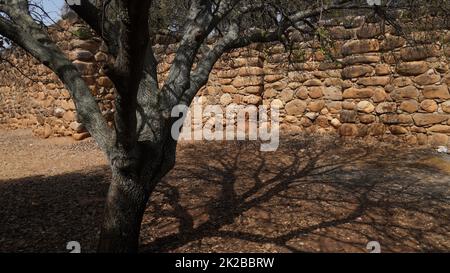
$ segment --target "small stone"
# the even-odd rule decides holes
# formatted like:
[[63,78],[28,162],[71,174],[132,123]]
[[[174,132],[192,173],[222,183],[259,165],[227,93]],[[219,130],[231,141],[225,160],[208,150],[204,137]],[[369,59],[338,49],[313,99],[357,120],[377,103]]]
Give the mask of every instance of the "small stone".
[[335,128],[339,128],[341,125],[341,123],[338,119],[334,118],[333,118],[330,123],[331,123],[331,125]]
[[233,100],[230,94],[226,93],[228,94],[223,94],[220,98],[220,102],[222,106],[226,106],[230,104]]
[[399,108],[401,110],[409,113],[413,113],[418,111],[419,105],[417,101],[415,100],[407,100],[402,102]]
[[311,98],[314,99],[321,98],[323,96],[323,92],[324,88],[322,87],[309,87],[308,90],[309,88],[309,93],[308,93]]
[[88,132],[84,132],[82,133],[76,133],[72,135],[73,139],[77,141],[80,141],[90,137],[90,134]]
[[420,105],[422,109],[429,113],[436,112],[438,108],[438,107],[437,103],[433,100],[428,99],[423,101],[422,101]]
[[49,138],[53,133],[52,127],[48,124],[45,124],[44,126],[43,137],[45,138]]
[[407,134],[408,132],[409,131],[405,128],[401,126],[395,125],[393,125],[389,127],[390,132],[395,135]]
[[322,110],[325,106],[325,101],[321,100],[317,101],[311,101],[308,105],[308,109],[313,112],[318,112]]
[[397,109],[397,104],[393,102],[384,102],[379,104],[378,104],[376,108],[376,112],[380,114],[391,113],[395,113],[395,112]]
[[366,113],[370,113],[374,111],[375,109],[374,105],[368,101],[362,101],[357,104],[357,110],[360,112]]
[[450,101],[447,101],[441,104],[441,106],[442,110],[446,113],[450,113]]
[[293,116],[302,114],[305,112],[306,108],[306,103],[303,101],[298,99],[294,99],[286,104],[285,109],[287,114],[289,115],[293,115]]
[[364,115],[360,115],[359,118],[360,122],[364,124],[369,124],[375,122],[376,118],[375,115],[365,114]]

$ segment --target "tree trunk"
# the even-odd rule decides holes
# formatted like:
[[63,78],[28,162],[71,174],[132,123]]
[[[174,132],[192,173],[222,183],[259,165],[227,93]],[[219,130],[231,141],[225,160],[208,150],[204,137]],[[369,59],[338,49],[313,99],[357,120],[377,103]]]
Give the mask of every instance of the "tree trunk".
[[134,253],[138,251],[140,229],[143,216],[150,193],[150,191],[138,177],[131,172],[115,170],[113,169],[113,175],[107,197],[104,220],[99,240],[98,252],[117,253]]

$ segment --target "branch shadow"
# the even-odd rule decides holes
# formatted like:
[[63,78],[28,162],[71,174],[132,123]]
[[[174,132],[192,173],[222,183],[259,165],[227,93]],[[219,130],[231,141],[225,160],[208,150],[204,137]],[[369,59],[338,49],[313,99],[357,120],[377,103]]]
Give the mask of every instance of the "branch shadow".
[[67,253],[66,246],[69,241],[79,241],[83,252],[94,252],[97,246],[99,230],[103,217],[105,199],[110,180],[109,166],[101,166],[95,168],[53,176],[35,176],[9,180],[0,180],[0,252],[46,252]]
[[449,174],[419,162],[429,156],[429,151],[363,145],[347,145],[337,139],[308,137],[294,140],[285,140],[277,152],[260,153],[258,143],[243,142],[220,144],[205,143],[185,146],[180,151],[181,155],[174,170],[157,189],[157,193],[149,203],[142,227],[141,238],[143,252],[297,252],[309,251],[342,252],[366,252],[366,244],[374,239],[381,243],[382,251],[391,252],[403,251],[412,252],[422,251],[437,252],[450,250],[450,229],[448,225],[450,218]]

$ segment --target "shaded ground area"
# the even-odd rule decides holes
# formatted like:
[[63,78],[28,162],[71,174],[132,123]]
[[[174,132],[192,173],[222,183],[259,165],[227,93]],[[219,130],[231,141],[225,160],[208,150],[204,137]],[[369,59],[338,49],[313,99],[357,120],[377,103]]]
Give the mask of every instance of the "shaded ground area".
[[[448,155],[440,155],[429,149],[408,148],[401,145],[352,143],[316,136],[306,136],[299,138],[285,139],[277,152],[260,153],[258,143],[197,143],[180,145],[176,167],[158,188],[148,206],[142,227],[141,251],[176,252],[363,252],[368,241],[380,241],[382,251],[393,252],[450,251],[450,159]],[[102,155],[91,141],[74,143],[67,139],[42,140],[31,137],[29,131],[0,131],[0,252],[18,251],[64,252],[67,241],[80,241],[83,251],[94,252],[103,211],[103,203],[108,184],[109,173]]]

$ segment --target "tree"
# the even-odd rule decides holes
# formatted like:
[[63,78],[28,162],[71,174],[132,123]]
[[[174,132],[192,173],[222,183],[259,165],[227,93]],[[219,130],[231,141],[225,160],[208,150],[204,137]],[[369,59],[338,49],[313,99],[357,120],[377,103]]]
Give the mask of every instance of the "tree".
[[[292,30],[315,32],[322,16],[333,15],[333,11],[354,10],[373,13],[393,22],[391,12],[412,1],[395,1],[397,6],[375,6],[368,5],[365,1],[338,0],[334,1],[300,1],[276,0],[272,1],[248,0],[93,0],[67,1],[68,6],[81,18],[103,39],[114,61],[103,67],[116,88],[116,101],[115,123],[112,129],[108,126],[80,73],[46,32],[46,28],[33,15],[33,9],[40,8],[34,2],[25,0],[1,0],[0,5],[0,34],[21,47],[54,72],[69,90],[76,105],[78,116],[108,158],[112,173],[112,178],[106,202],[105,215],[98,248],[99,252],[133,252],[138,250],[140,226],[147,201],[158,182],[175,164],[176,141],[171,136],[171,127],[175,120],[171,115],[172,108],[178,104],[189,105],[200,88],[204,86],[215,63],[227,51],[254,43],[279,41],[286,42]],[[152,49],[152,39],[156,32],[162,29],[168,30],[179,38],[178,48],[167,79],[162,86],[158,86],[157,62]],[[206,40],[214,35],[214,44],[206,46]],[[196,58],[201,53],[203,58]]]

